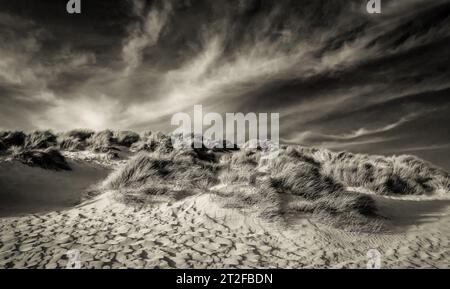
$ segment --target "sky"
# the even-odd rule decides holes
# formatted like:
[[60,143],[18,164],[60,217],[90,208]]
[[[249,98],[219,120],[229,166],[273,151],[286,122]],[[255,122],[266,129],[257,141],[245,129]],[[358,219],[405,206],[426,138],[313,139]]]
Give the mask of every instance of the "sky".
[[174,131],[169,121],[174,113],[192,112],[195,104],[202,104],[204,112],[233,113],[263,112],[280,114],[280,135],[282,142],[356,152],[387,155],[414,154],[450,170],[450,163],[450,0],[382,0],[382,14],[369,14],[366,10],[366,0],[195,0],[137,1],[81,0],[81,14],[67,14],[66,9],[67,0],[0,0],[0,130],[24,130],[49,129],[63,131],[78,128]]

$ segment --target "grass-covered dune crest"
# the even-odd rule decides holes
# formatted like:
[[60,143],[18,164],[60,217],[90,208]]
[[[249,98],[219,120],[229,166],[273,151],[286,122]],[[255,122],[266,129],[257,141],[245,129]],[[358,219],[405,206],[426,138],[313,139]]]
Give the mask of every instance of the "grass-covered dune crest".
[[[411,195],[426,195],[438,193],[447,193],[450,189],[450,177],[448,172],[414,156],[409,155],[391,156],[376,156],[346,152],[335,152],[325,149],[307,147],[291,145],[291,146],[282,145],[276,158],[270,161],[270,167],[274,182],[281,178],[276,176],[277,172],[284,169],[290,171],[299,178],[303,178],[307,175],[312,176],[320,176],[321,180],[318,190],[326,191],[326,186],[333,182],[346,187],[364,188],[376,194]],[[90,151],[94,153],[107,153],[114,157],[117,151],[126,150],[133,154],[157,153],[162,157],[178,159],[182,156],[190,156],[196,161],[201,161],[202,165],[221,162],[230,165],[239,164],[244,167],[254,163],[257,167],[268,166],[267,159],[261,156],[261,148],[252,149],[250,145],[244,145],[241,149],[225,150],[201,148],[182,151],[173,147],[171,141],[171,136],[158,132],[147,131],[140,134],[130,131],[118,131],[106,130],[97,132],[86,129],[79,129],[66,132],[56,133],[49,131],[36,131],[29,133],[18,131],[0,131],[0,156],[20,155],[21,152],[32,151],[44,151],[49,149],[64,151]],[[242,152],[253,154],[253,158],[243,157]]]
[[[99,192],[105,190],[113,191],[118,200],[127,204],[145,206],[160,202],[172,202],[197,194],[209,194],[224,207],[237,209],[253,213],[262,218],[271,221],[283,221],[296,214],[310,214],[322,221],[337,227],[354,227],[361,228],[371,223],[371,228],[377,228],[380,222],[375,201],[371,195],[385,195],[402,196],[406,195],[427,196],[448,194],[450,190],[450,177],[448,172],[416,157],[407,155],[384,157],[333,151],[296,145],[281,145],[275,157],[268,158],[265,148],[249,144],[231,149],[208,149],[206,145],[196,149],[192,143],[182,147],[172,146],[171,135],[152,132],[137,133],[129,131],[118,131],[106,130],[98,132],[81,129],[57,134],[50,131],[36,131],[28,134],[21,132],[0,132],[0,156],[17,160],[27,165],[52,170],[71,170],[64,156],[64,152],[70,152],[69,156],[83,152],[94,155],[105,154],[111,159],[122,157],[123,165],[118,165],[99,187]],[[200,139],[205,144],[208,140]]]

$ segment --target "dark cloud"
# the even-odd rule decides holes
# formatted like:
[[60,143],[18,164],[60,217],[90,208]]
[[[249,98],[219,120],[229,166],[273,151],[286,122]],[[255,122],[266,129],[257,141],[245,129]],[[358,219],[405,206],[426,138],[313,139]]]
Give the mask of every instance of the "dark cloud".
[[279,112],[281,116],[281,136],[286,141],[355,151],[388,154],[413,152],[447,167],[441,156],[449,153],[450,136],[445,125],[449,121],[450,55],[450,0],[412,0],[382,1],[382,15],[370,15],[365,12],[366,1],[354,0],[287,0],[279,1],[257,0],[213,1],[200,0],[148,1],[134,1],[82,0],[82,15],[70,15],[65,12],[66,0],[38,1],[19,0],[15,1],[0,0],[0,127],[4,129],[23,129],[50,128],[61,130],[79,127],[171,130],[170,117],[175,112],[192,110],[194,104],[203,104],[206,111],[229,112]]

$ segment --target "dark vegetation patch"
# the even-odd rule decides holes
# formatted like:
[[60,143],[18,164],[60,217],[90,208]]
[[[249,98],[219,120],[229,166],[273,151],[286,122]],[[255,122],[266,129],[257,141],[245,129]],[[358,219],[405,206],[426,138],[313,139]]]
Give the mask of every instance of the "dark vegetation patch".
[[28,150],[20,152],[12,157],[24,164],[33,167],[39,167],[45,169],[58,171],[65,170],[71,170],[71,169],[64,156],[60,154],[58,150],[51,148],[43,150]]

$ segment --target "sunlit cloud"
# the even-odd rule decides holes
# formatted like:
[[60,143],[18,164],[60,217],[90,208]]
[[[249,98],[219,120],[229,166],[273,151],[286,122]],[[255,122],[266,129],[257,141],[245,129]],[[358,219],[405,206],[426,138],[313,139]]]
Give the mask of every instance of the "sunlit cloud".
[[82,95],[67,99],[58,99],[54,96],[45,94],[39,96],[49,102],[46,114],[33,116],[31,119],[37,128],[42,129],[48,129],[48,123],[53,123],[53,128],[58,131],[62,131],[79,128],[88,128],[98,130],[102,130],[110,128],[122,129],[120,118],[116,117],[120,115],[120,107],[118,103],[103,95],[99,95],[95,97]]
[[339,135],[327,134],[316,132],[307,131],[299,133],[296,137],[287,141],[291,143],[293,142],[304,143],[319,143],[331,141],[348,141],[371,135],[379,134],[390,131],[422,115],[415,113],[404,117],[393,123],[388,124],[381,127],[371,129],[363,128],[353,131],[349,133],[344,133]]

